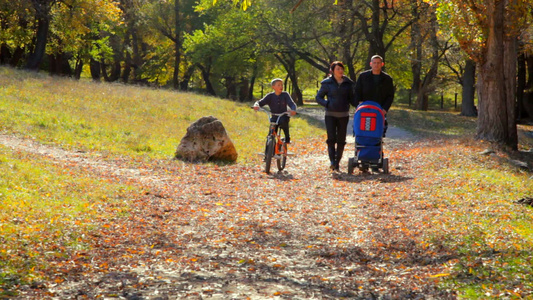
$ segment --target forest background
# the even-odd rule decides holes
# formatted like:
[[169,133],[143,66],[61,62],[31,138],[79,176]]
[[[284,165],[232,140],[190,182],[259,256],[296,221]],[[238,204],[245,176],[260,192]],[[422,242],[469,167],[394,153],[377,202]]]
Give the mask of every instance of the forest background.
[[3,2],[0,7],[0,63],[77,78],[89,77],[96,81],[120,82],[195,91],[243,102],[259,98],[271,90],[267,84],[274,76],[285,79],[287,89],[299,105],[313,100],[320,81],[327,75],[329,64],[335,60],[342,60],[347,67],[347,75],[354,80],[360,72],[368,68],[369,57],[380,54],[386,61],[385,71],[393,76],[397,89],[397,102],[420,110],[437,109],[460,109],[462,115],[475,116],[479,113],[476,137],[517,149],[516,123],[533,116],[533,83],[532,28],[533,4],[523,0],[493,1],[350,0],[334,1],[306,0],[294,1],[234,0],[230,1],[192,0],[155,1],[147,0],[94,1],[90,0],[22,0]]

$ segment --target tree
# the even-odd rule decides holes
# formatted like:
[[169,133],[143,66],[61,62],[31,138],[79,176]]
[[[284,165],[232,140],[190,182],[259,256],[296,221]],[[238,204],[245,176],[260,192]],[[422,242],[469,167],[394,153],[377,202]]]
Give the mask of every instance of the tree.
[[38,70],[43,58],[45,53],[49,30],[52,15],[50,13],[52,8],[57,2],[57,0],[31,0],[31,1],[35,15],[36,24],[37,28],[35,36],[35,43],[31,54],[26,64],[26,68],[30,70]]
[[3,1],[0,5],[0,64],[9,64],[12,66],[18,66],[22,59],[25,53],[29,51],[28,45],[31,45],[34,34],[33,28],[34,26],[35,18],[32,12],[32,4],[28,1]]
[[460,84],[462,88],[461,115],[473,117],[478,115],[474,100],[475,96],[476,74],[476,63],[465,55],[460,49],[459,44],[450,49],[449,53],[444,56],[444,63],[452,72],[456,78],[456,82]]
[[[194,70],[194,65],[188,64],[183,52],[183,44],[184,34],[191,33],[195,30],[203,28],[203,20],[194,9],[196,1],[186,0],[163,1],[162,1],[156,0],[147,5],[146,10],[149,25],[161,35],[172,43],[172,51],[165,55],[158,55],[159,58],[165,57],[171,54],[172,67],[168,66],[172,71],[172,86],[176,89],[186,89],[191,75]],[[159,40],[155,44],[163,43],[167,45],[167,42]],[[161,61],[161,64],[168,63]],[[182,74],[180,82],[180,73]]]
[[238,86],[244,84],[248,86],[249,78],[253,76],[253,72],[256,59],[256,41],[254,40],[256,27],[255,26],[254,15],[237,10],[217,7],[203,12],[207,14],[216,15],[216,19],[210,24],[205,24],[203,30],[196,30],[190,34],[186,34],[184,42],[185,53],[200,70],[209,93],[215,95],[215,86],[218,80],[224,85],[225,97],[238,100]]
[[[411,92],[416,95],[415,108],[419,110],[427,110],[429,105],[428,96],[429,89],[437,75],[440,56],[440,47],[437,35],[437,25],[434,10],[426,5],[425,3],[414,0],[411,3],[411,7],[414,18],[411,27],[411,46],[415,55],[412,59],[412,63],[411,67],[413,76],[413,82]],[[429,60],[429,66],[423,75],[423,62]],[[429,52],[430,59],[426,59],[424,52]],[[423,47],[424,43],[428,47]],[[446,49],[442,51],[445,53]]]
[[377,54],[381,56],[385,59],[387,50],[392,46],[394,42],[404,31],[408,29],[411,24],[412,20],[405,22],[393,21],[397,18],[408,15],[407,10],[403,11],[402,7],[409,8],[408,4],[401,1],[373,0],[359,0],[357,6],[354,10],[355,16],[359,19],[361,28],[369,45],[367,57],[367,65],[373,55]]
[[459,0],[445,1],[438,0],[439,14],[440,21],[450,27],[462,48],[478,65],[480,70],[478,78],[479,110],[476,138],[509,146],[513,149],[517,149],[518,140],[515,111],[517,44],[517,39],[521,32],[527,27],[526,14],[532,7],[531,1],[521,0],[489,0],[482,2],[469,1],[465,2]]
[[[102,58],[111,55],[112,51],[109,45],[109,36],[104,33],[111,31],[119,21],[121,13],[115,1],[99,1],[96,5],[93,1],[86,0],[82,1],[76,1],[75,4],[64,1],[55,6],[52,11],[53,17],[50,28],[46,51],[48,58],[48,69],[50,73],[55,74],[71,75],[72,72],[69,60],[73,58],[76,60],[76,64],[74,76],[79,79],[83,63],[89,62],[92,70],[96,73],[100,74],[100,62]],[[94,78],[100,80],[99,75]]]

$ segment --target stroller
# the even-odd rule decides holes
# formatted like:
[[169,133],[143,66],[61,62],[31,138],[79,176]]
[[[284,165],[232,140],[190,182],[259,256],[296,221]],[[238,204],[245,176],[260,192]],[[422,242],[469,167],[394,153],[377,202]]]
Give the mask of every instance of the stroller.
[[389,163],[388,158],[384,158],[383,149],[383,137],[385,122],[385,116],[381,107],[378,103],[371,101],[365,101],[358,106],[354,115],[353,130],[355,137],[355,157],[348,159],[348,174],[353,174],[355,167],[365,172],[370,168],[375,169],[382,169],[385,174],[389,174]]

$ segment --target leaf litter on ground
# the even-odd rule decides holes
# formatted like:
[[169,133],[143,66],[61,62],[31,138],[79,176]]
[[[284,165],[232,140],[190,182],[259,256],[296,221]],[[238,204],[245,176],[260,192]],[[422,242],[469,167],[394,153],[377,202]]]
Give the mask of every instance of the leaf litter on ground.
[[[177,299],[210,297],[229,298],[336,298],[349,297],[372,298],[456,298],[473,279],[484,280],[480,266],[494,265],[494,269],[506,263],[493,256],[485,259],[489,244],[493,253],[513,253],[528,246],[509,225],[504,228],[480,228],[486,217],[510,216],[502,194],[517,198],[519,192],[531,187],[523,170],[500,165],[500,160],[477,154],[487,147],[482,142],[426,139],[407,143],[391,143],[385,150],[391,161],[391,174],[346,174],[347,158],[353,156],[354,146],[349,144],[339,174],[328,171],[323,138],[298,141],[286,170],[270,175],[263,173],[260,159],[250,164],[217,165],[165,160],[142,161],[142,170],[133,174],[114,171],[138,168],[140,163],[126,160],[101,161],[85,164],[71,160],[69,167],[76,168],[82,165],[86,172],[102,179],[136,186],[145,192],[128,200],[129,211],[117,216],[115,204],[104,207],[109,211],[97,220],[100,226],[84,240],[91,249],[71,251],[67,258],[59,258],[48,281],[36,286],[21,287],[19,296],[68,298],[82,295],[88,298],[105,297],[151,297],[157,294]],[[496,297],[509,291],[527,297],[530,287],[507,281],[504,286],[490,285],[490,295]],[[497,182],[500,175],[514,175],[512,183]],[[521,218],[531,219],[531,211],[521,210],[515,213]],[[486,176],[471,170],[504,170]],[[463,236],[472,237],[467,254]],[[482,231],[493,230],[492,244]],[[456,284],[446,283],[452,277]],[[483,265],[475,262],[485,258]]]

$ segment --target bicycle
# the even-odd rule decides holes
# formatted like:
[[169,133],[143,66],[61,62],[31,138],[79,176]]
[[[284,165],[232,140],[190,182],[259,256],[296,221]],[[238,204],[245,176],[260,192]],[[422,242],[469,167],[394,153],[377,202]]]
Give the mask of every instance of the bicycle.
[[[267,113],[270,124],[269,134],[267,138],[265,154],[265,165],[264,169],[265,173],[269,174],[273,157],[276,160],[278,171],[282,171],[285,168],[288,154],[288,148],[284,138],[280,137],[278,123],[282,116],[286,115],[290,116],[290,112],[288,111],[281,114],[273,114],[269,111],[263,109],[259,109]],[[273,116],[278,116],[277,120],[274,122],[270,121]]]

